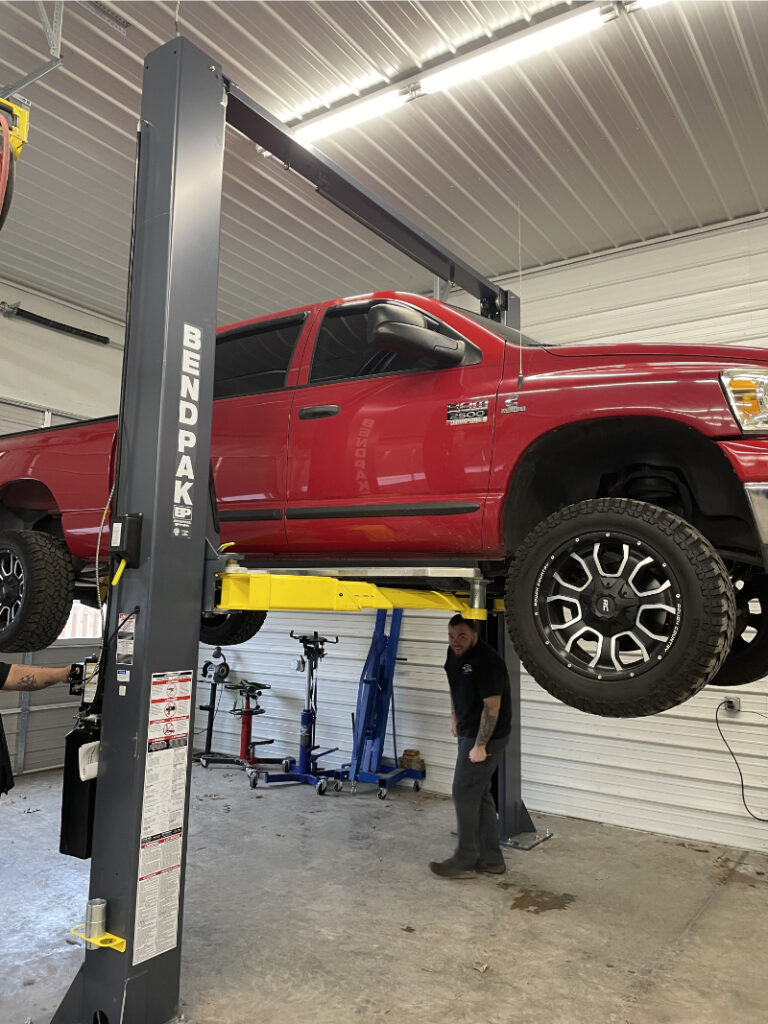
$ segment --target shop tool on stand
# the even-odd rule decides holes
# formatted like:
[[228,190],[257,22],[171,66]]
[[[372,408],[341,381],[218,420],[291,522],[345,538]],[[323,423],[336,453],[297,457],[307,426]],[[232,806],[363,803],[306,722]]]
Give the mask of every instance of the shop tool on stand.
[[[204,768],[214,764],[233,764],[248,768],[261,764],[280,764],[282,759],[255,757],[254,747],[273,743],[274,739],[256,740],[252,739],[253,719],[267,710],[259,705],[259,698],[263,690],[272,688],[270,684],[244,680],[234,681],[230,675],[230,666],[220,648],[215,647],[211,659],[202,664],[202,681],[210,682],[209,703],[199,705],[199,710],[208,712],[204,750],[194,756]],[[227,713],[241,719],[240,746],[239,756],[221,754],[212,751],[212,741],[214,722],[221,696],[218,692],[219,687],[238,694],[241,702],[231,709],[227,709]],[[255,784],[253,776],[249,776],[253,788]]]
[[317,671],[319,662],[325,655],[325,645],[338,643],[338,636],[332,640],[322,636],[315,631],[311,634],[297,634],[291,631],[290,636],[302,644],[304,655],[299,664],[305,665],[307,675],[305,705],[301,713],[299,751],[298,760],[289,757],[282,761],[284,772],[261,771],[257,766],[248,769],[252,788],[256,786],[260,775],[267,782],[301,782],[314,786],[320,796],[326,791],[328,778],[335,779],[336,789],[340,788],[337,770],[320,768],[317,763],[320,758],[339,749],[332,748],[316,753],[315,734],[317,715]]

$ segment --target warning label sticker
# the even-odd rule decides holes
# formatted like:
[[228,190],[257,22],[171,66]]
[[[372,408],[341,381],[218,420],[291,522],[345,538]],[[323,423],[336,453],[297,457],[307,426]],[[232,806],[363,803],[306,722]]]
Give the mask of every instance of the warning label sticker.
[[153,674],[149,711],[147,753],[145,774],[133,957],[133,963],[138,964],[175,947],[177,942],[184,815],[186,801],[191,697],[193,673],[188,671]]
[[118,627],[116,653],[116,664],[119,666],[132,665],[134,660],[135,630],[136,626],[134,613],[121,614],[119,620],[123,623]]
[[181,875],[182,829],[173,832],[146,842],[142,841],[140,854],[135,933],[132,964],[136,965],[175,947],[177,943],[177,937]]

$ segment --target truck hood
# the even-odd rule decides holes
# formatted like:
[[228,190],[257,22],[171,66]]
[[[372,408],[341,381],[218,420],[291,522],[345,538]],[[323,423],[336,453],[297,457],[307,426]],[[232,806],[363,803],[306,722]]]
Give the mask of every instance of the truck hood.
[[586,342],[559,346],[546,347],[549,354],[562,358],[577,360],[589,359],[622,360],[629,358],[647,361],[654,361],[660,358],[717,364],[723,368],[736,365],[768,366],[768,347],[688,343],[664,344],[654,343],[598,344]]

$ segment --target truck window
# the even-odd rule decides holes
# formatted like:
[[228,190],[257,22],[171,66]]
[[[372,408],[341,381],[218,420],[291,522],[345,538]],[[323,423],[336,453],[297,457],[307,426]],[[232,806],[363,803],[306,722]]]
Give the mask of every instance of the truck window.
[[429,358],[418,358],[410,355],[384,352],[373,348],[367,343],[367,310],[331,310],[326,313],[318,333],[310,374],[310,384],[338,380],[353,379],[367,376],[437,369],[437,362]]
[[217,338],[215,362],[214,398],[234,397],[278,390],[283,387],[296,344],[306,319],[306,314],[234,330]]

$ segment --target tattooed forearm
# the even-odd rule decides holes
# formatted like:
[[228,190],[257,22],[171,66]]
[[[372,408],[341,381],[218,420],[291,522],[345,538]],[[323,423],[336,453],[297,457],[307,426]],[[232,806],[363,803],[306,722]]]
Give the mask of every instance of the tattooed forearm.
[[45,688],[46,684],[42,683],[34,673],[29,673],[18,678],[14,687],[17,691],[36,691]]
[[478,732],[475,742],[476,746],[486,746],[492,736],[498,720],[498,711],[492,712],[485,706],[482,712]]

